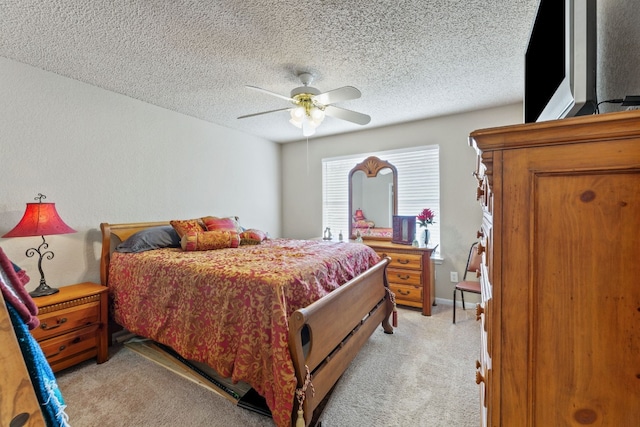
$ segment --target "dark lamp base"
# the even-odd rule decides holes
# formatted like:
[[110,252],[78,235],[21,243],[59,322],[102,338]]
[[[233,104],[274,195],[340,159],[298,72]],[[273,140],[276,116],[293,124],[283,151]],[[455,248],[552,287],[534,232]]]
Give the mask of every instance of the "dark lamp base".
[[29,293],[31,297],[38,297],[51,295],[56,293],[60,290],[56,288],[52,288],[45,284],[40,284],[35,290]]

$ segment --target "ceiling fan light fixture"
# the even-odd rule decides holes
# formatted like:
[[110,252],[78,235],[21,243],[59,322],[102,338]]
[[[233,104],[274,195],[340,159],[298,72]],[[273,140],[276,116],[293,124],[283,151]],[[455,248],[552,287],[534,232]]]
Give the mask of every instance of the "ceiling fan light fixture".
[[289,122],[295,126],[300,129],[302,128],[302,124],[305,117],[305,112],[304,107],[300,106],[290,110],[290,118]]
[[301,123],[303,118],[305,114],[305,110],[302,106],[298,106],[298,107],[291,109],[290,113],[291,117],[291,120]]
[[290,118],[289,122],[298,128],[303,129],[303,136],[312,136],[315,132],[315,128],[321,124],[325,116],[322,106],[315,105],[312,99],[312,95],[308,94],[299,94],[294,98],[298,106],[290,110]]
[[325,115],[324,111],[321,108],[315,107],[311,109],[310,114],[311,120],[319,125],[324,119]]

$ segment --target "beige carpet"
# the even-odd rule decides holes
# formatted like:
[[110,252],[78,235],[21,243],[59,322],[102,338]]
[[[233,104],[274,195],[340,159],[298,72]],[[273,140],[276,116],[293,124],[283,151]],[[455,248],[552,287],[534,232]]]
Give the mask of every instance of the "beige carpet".
[[[479,350],[479,323],[475,322],[474,310],[458,311],[458,324],[451,324],[451,305],[438,305],[432,317],[424,317],[416,310],[399,308],[399,326],[393,335],[386,335],[380,330],[373,335],[338,383],[320,419],[323,427],[374,426],[476,427],[479,423],[478,387],[475,383],[475,363]],[[66,403],[71,427],[145,426],[223,426],[227,427],[274,426],[271,419],[236,406],[228,399],[169,370],[122,346],[112,347],[110,361],[100,365],[88,361],[57,374],[58,383]]]
[[243,382],[238,382],[234,384],[231,378],[227,378],[220,375],[216,371],[205,364],[191,360],[187,361],[169,349],[162,346],[149,339],[142,339],[137,337],[127,340],[124,344],[125,348],[133,351],[141,355],[171,371],[215,392],[228,399],[235,404],[238,404],[238,400],[250,390],[251,386]]

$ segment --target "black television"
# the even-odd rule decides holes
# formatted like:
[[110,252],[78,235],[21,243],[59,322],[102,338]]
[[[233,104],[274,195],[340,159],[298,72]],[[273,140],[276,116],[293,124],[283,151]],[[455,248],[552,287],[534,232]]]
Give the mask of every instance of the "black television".
[[581,115],[594,114],[597,104],[596,90],[597,44],[596,21],[596,0],[540,0],[525,54],[524,123],[552,120]]

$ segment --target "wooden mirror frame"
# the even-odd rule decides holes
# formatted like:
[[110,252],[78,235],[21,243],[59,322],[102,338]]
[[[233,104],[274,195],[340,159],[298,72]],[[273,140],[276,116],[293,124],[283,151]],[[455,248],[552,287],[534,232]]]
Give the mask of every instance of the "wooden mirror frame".
[[[393,198],[392,215],[397,215],[398,198],[397,193],[397,170],[395,166],[388,162],[380,159],[375,156],[370,156],[357,165],[349,172],[348,179],[348,199],[349,222],[348,226],[350,239],[355,239],[353,227],[353,221],[352,180],[353,174],[358,171],[363,171],[367,178],[373,178],[377,176],[380,170],[387,168],[392,169]],[[362,236],[363,239],[376,240],[392,240],[392,235],[387,237],[367,236]],[[392,228],[393,224],[389,224],[389,228]]]

